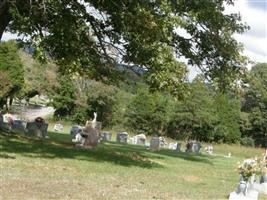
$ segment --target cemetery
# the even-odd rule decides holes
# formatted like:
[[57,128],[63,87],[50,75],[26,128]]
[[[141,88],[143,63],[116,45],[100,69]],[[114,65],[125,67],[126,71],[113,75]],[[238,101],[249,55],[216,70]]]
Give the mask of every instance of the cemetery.
[[[40,125],[40,119],[30,122],[14,122],[11,129],[3,122],[0,123],[5,133],[1,132],[0,137],[3,150],[0,155],[0,159],[5,161],[3,165],[11,165],[4,174],[5,178],[3,197],[12,197],[59,198],[85,198],[89,198],[93,195],[97,198],[105,197],[110,199],[123,198],[138,199],[143,198],[148,199],[152,198],[167,199],[193,199],[198,198],[203,199],[258,200],[267,198],[267,184],[266,171],[256,175],[256,171],[249,176],[245,176],[241,168],[247,165],[253,166],[259,160],[246,160],[238,166],[241,175],[236,172],[235,167],[237,162],[249,156],[261,155],[262,149],[252,149],[221,145],[202,144],[194,140],[183,142],[169,142],[163,137],[154,136],[148,137],[142,134],[132,135],[124,131],[115,133],[101,130],[101,122],[96,121],[97,113],[93,120],[85,122],[85,127],[76,125],[70,126],[68,134],[54,129],[56,124],[47,128],[48,124]],[[18,193],[11,194],[12,189],[6,189],[16,178],[6,174],[19,167],[14,165],[18,160],[22,165],[22,172],[17,179],[26,180],[32,191],[28,193],[22,193],[25,189],[20,189]],[[64,178],[64,173],[70,173],[71,179],[67,179],[57,185],[58,190],[48,194],[43,193],[41,188],[32,186],[39,179],[47,183],[56,182],[59,177]],[[84,175],[75,182],[69,182],[78,175],[78,166],[82,167],[82,171],[94,170],[93,174]],[[49,166],[41,173],[38,168],[30,171],[24,171],[34,165],[46,167],[45,160],[49,161]],[[76,193],[77,189],[86,185],[90,185],[91,193],[82,192]],[[111,192],[104,190],[99,191],[99,187],[105,187],[112,183],[113,187]],[[153,176],[145,174],[149,171],[158,174]],[[266,160],[262,159],[260,163],[266,167]],[[62,189],[67,185],[73,189],[69,190]],[[34,159],[34,164],[28,164],[30,159]],[[195,185],[200,185],[195,190],[190,189]],[[160,179],[168,179],[165,185]],[[235,155],[229,158],[228,151]],[[105,179],[93,177],[97,174]],[[152,177],[160,181],[151,182]],[[47,187],[45,183],[41,183],[43,189]],[[28,145],[19,146],[21,141]],[[97,185],[93,186],[95,182],[91,179],[97,180]],[[42,144],[38,138],[44,138]],[[36,180],[30,176],[38,176]],[[57,164],[57,159],[62,160]],[[267,159],[267,153],[263,159]],[[223,171],[224,177],[220,176]],[[105,169],[105,174],[101,171]],[[32,137],[34,140],[27,139]],[[128,186],[132,188],[127,190]],[[16,136],[24,136],[19,138]]]

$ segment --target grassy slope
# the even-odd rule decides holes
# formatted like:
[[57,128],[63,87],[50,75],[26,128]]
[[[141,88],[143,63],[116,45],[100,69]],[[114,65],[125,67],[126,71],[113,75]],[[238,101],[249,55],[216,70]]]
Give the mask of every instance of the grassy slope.
[[[215,153],[226,155],[229,151],[234,155],[230,160],[222,156],[194,155],[190,155],[183,153],[178,154],[169,150],[162,150],[159,152],[151,152],[140,146],[127,145],[123,145],[112,142],[100,144],[97,150],[87,150],[75,149],[70,142],[70,136],[66,134],[54,133],[50,132],[50,140],[41,141],[20,136],[9,136],[0,134],[1,148],[0,158],[1,166],[0,199],[226,199],[228,194],[236,188],[238,181],[238,175],[235,170],[236,162],[244,158],[261,154],[264,150],[258,149],[246,148],[235,146],[219,145],[215,146]],[[266,197],[261,196],[260,199],[267,199]]]

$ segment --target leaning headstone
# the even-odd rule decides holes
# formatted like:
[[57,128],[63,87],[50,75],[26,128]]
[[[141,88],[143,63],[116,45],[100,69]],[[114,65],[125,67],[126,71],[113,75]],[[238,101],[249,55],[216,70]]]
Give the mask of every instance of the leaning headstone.
[[150,150],[154,151],[158,151],[160,147],[160,141],[158,136],[153,136],[151,137],[150,146]]
[[118,133],[116,137],[116,141],[120,143],[127,143],[128,135],[128,133],[126,132],[120,132],[122,133]]
[[101,135],[102,140],[105,141],[111,141],[112,134],[109,132],[103,132]]

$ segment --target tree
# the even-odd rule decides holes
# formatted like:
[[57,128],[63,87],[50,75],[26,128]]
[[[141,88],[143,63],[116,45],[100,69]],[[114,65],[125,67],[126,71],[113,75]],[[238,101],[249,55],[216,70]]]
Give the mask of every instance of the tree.
[[[224,14],[225,5],[233,5],[233,0],[220,0],[216,1],[210,0],[186,1],[185,0],[175,1],[166,0],[160,1],[136,1],[128,0],[116,1],[104,0],[100,1],[94,0],[79,1],[75,0],[28,1],[18,0],[11,1],[5,0],[0,2],[0,40],[4,30],[8,30],[28,37],[24,38],[35,47],[36,56],[43,60],[47,53],[56,60],[61,70],[69,73],[74,71],[87,72],[96,80],[106,80],[114,70],[115,62],[110,53],[115,51],[121,56],[116,56],[123,62],[136,64],[145,69],[149,72],[148,81],[152,87],[161,90],[169,90],[175,94],[180,94],[179,88],[184,89],[183,79],[186,73],[185,67],[174,58],[184,56],[188,59],[190,64],[196,65],[204,72],[205,76],[218,84],[220,90],[225,91],[232,82],[237,79],[242,71],[242,64],[244,60],[240,53],[241,49],[240,44],[231,36],[235,33],[243,33],[247,28],[242,22],[239,14]],[[183,29],[188,33],[188,37],[179,34],[179,29]]]
[[59,76],[58,81],[58,83],[50,93],[52,101],[52,104],[55,109],[55,113],[54,114],[55,116],[60,118],[63,117],[70,117],[73,113],[75,106],[76,94],[74,85],[71,79],[67,76]]
[[239,142],[241,137],[240,128],[240,111],[241,107],[240,100],[241,99],[233,97],[228,94],[219,94],[215,96],[214,106],[216,110],[217,122],[215,127],[214,136],[214,140],[219,142],[230,143],[237,143]]
[[171,137],[179,139],[195,139],[203,141],[214,141],[214,127],[217,121],[216,112],[214,108],[214,102],[213,93],[209,87],[211,87],[205,83],[204,77],[199,75],[188,85],[189,93],[184,100],[177,101],[174,107],[174,111],[169,124],[168,129],[168,133]]
[[267,102],[267,63],[260,63],[253,66],[248,76],[248,84],[246,88],[244,88],[244,93],[242,109],[243,112],[247,113],[250,127],[249,125],[243,132],[244,136],[248,137],[252,137],[255,141],[256,145],[267,146]]
[[[18,93],[22,88],[24,84],[24,72],[21,60],[18,53],[18,49],[17,45],[15,41],[7,41],[9,42],[4,42],[0,43],[0,71],[1,77],[0,81],[1,91],[0,95],[1,107],[3,107],[3,104],[8,104],[6,103],[12,104],[12,101],[14,97],[18,95]],[[10,99],[10,102],[8,102],[8,99]]]
[[205,81],[204,76],[198,75],[189,86],[190,92],[185,99],[175,103],[174,111],[168,127],[168,133],[170,137],[181,139],[195,139],[208,142],[218,142],[235,143],[239,142],[240,138],[239,121],[240,123],[240,100],[226,94],[217,93],[214,87]]
[[131,130],[135,132],[140,133],[151,135],[153,134],[162,135],[166,135],[167,131],[167,126],[169,119],[170,112],[171,110],[169,106],[169,99],[162,94],[158,93],[150,93],[147,88],[141,88],[136,95],[132,100],[128,106],[125,113],[126,120],[126,126]]

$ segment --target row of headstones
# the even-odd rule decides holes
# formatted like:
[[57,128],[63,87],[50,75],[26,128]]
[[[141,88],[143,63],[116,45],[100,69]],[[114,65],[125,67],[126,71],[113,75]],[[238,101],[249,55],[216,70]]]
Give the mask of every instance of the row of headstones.
[[0,130],[7,132],[15,133],[19,134],[23,134],[29,136],[34,136],[38,137],[43,138],[47,137],[47,133],[48,125],[47,123],[32,122],[28,122],[21,120],[14,120],[11,124],[3,121],[3,118],[0,117]]
[[[131,138],[129,138],[129,136],[127,132],[121,132],[116,135],[116,141],[120,143],[128,143],[128,141],[130,141],[134,144],[138,145],[149,146],[150,149],[153,150],[157,151],[158,150],[162,147],[167,147],[170,149],[177,150],[175,151],[180,152],[181,150],[181,143],[170,143],[168,147],[167,144],[164,138],[165,137],[152,136],[149,144],[146,143],[146,140],[145,135],[141,134],[135,136]],[[199,142],[195,141],[189,141],[186,146],[186,152],[199,153],[201,146],[201,145]],[[110,141],[112,136],[111,133],[107,132],[103,132],[101,135],[102,140],[106,141]]]
[[[167,144],[164,138],[165,137],[161,137],[155,136],[151,137],[150,143],[146,143],[146,136],[143,134],[136,135],[133,137],[129,137],[128,133],[126,132],[121,132],[116,134],[116,141],[120,143],[130,143],[138,145],[147,146],[152,150],[158,150],[163,147],[167,147],[170,149],[176,150],[178,153],[181,149],[181,143],[170,143],[168,146]],[[188,141],[186,145],[186,152],[199,153],[201,146],[199,142],[195,141]],[[83,136],[87,135],[84,131],[84,127],[76,125],[71,128],[70,134],[71,134],[73,138],[75,138],[77,134],[79,134]],[[99,138],[103,141],[111,141],[112,137],[111,133],[107,131],[100,133]],[[77,138],[72,140],[77,143]],[[80,140],[81,141],[85,139]]]

